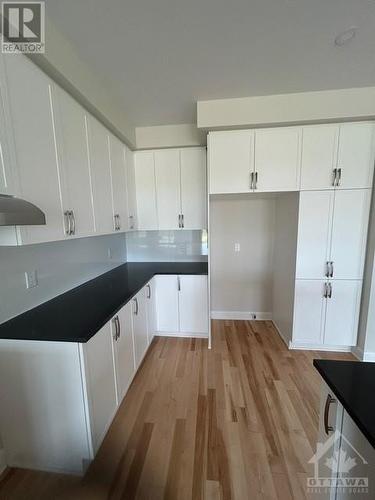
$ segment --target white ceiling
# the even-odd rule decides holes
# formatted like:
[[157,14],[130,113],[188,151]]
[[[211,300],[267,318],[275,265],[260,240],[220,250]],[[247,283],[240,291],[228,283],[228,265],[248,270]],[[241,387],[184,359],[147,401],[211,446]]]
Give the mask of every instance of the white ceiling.
[[[121,100],[130,120],[137,126],[188,123],[194,123],[196,119],[196,101],[201,100],[375,85],[375,0],[121,0],[47,0],[46,11],[48,16],[75,47],[79,55],[101,79],[107,82],[109,91]],[[360,28],[352,43],[339,48],[334,45],[335,35],[352,26]]]

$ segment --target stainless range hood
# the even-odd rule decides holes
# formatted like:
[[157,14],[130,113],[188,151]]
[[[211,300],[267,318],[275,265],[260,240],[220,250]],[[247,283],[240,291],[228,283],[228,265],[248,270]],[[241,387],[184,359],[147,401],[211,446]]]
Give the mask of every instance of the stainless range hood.
[[45,214],[37,207],[31,203],[17,197],[0,194],[0,226],[32,225],[45,225],[46,223]]

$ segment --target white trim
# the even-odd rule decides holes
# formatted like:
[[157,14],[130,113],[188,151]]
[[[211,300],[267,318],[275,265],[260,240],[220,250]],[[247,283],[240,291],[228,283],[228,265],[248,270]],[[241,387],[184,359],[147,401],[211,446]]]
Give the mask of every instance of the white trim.
[[272,322],[277,332],[282,340],[289,349],[289,339],[287,339],[281,331],[277,324],[273,319]]
[[326,345],[317,343],[315,344],[311,343],[297,342],[289,341],[289,349],[294,350],[315,350],[319,351],[342,352],[351,352],[353,347],[349,346]]
[[[259,312],[237,311],[211,311],[211,319],[227,320],[272,320],[272,312]],[[255,319],[253,317],[253,315],[257,315]]]
[[4,448],[0,448],[0,474],[2,474],[6,468],[7,466],[5,458],[5,452]]
[[375,352],[365,351],[363,354],[363,361],[368,362],[375,362]]
[[165,337],[169,337],[190,338],[208,338],[208,333],[194,333],[176,332],[172,332],[156,331],[155,336]]
[[363,349],[362,348],[358,346],[354,346],[351,351],[354,356],[360,361],[363,361],[364,355]]

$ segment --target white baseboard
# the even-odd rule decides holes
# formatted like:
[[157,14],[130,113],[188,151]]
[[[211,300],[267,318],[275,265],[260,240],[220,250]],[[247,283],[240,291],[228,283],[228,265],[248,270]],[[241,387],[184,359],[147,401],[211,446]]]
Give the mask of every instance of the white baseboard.
[[285,337],[281,331],[277,324],[273,319],[272,322],[276,330],[280,337],[288,348],[289,348],[289,346],[290,340]]
[[5,459],[5,450],[2,448],[0,448],[0,474],[2,474],[6,468],[7,466]]
[[175,332],[166,332],[156,331],[154,336],[168,337],[189,338],[208,338],[208,333],[195,333]]
[[289,349],[294,350],[314,350],[318,351],[341,352],[352,352],[352,346],[344,346],[328,345],[316,344],[300,342],[296,342],[290,341],[289,344]]
[[272,313],[268,312],[259,312],[237,311],[211,311],[211,319],[226,320],[272,320]]
[[363,354],[363,361],[368,362],[375,362],[375,352],[365,351]]

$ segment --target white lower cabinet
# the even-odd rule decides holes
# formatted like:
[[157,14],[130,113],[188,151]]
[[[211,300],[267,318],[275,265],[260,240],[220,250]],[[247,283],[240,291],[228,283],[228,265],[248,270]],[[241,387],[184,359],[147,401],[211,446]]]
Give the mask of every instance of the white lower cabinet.
[[317,347],[322,346],[333,347],[347,347],[356,345],[360,303],[362,284],[362,280],[332,280],[328,281],[318,280],[296,280],[295,289],[294,318],[293,336],[292,343],[293,347]]
[[112,340],[116,380],[117,398],[118,404],[120,404],[124,397],[129,387],[135,372],[134,344],[133,337],[132,310],[132,304],[128,303],[123,307],[113,319],[111,323],[112,333]]
[[[352,419],[343,406],[338,400],[334,392],[323,381],[321,391],[318,441],[315,454],[310,461],[311,465],[309,484],[308,498],[315,500],[353,500],[359,496],[371,499],[375,497],[375,450]],[[363,481],[368,480],[368,492],[360,491],[361,487],[365,489]],[[360,487],[355,486],[358,479]]]
[[148,342],[151,343],[156,331],[156,315],[155,292],[155,277],[145,286],[146,296],[147,320]]
[[133,328],[135,359],[136,368],[138,368],[143,359],[149,344],[148,340],[147,313],[146,291],[144,287],[132,300]]
[[208,333],[208,293],[207,289],[208,283],[207,276],[203,275],[157,275],[155,279],[156,326],[158,335],[166,335],[206,337]]
[[111,326],[108,322],[104,327],[91,338],[87,343],[82,345],[82,350],[85,369],[90,420],[92,443],[94,454],[96,453],[114,416],[117,406],[116,384],[113,357],[111,334]]

